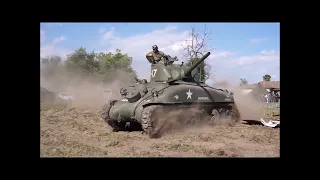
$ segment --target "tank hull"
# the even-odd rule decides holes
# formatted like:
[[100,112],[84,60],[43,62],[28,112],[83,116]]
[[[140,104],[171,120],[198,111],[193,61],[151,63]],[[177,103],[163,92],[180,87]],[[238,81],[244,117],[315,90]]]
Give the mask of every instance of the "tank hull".
[[222,90],[216,89],[209,86],[202,86],[193,83],[177,82],[176,84],[170,85],[166,85],[164,84],[160,85],[156,83],[149,83],[142,86],[136,87],[140,93],[144,88],[148,88],[148,93],[135,102],[131,103],[125,99],[120,100],[115,103],[110,109],[109,114],[110,119],[114,121],[135,122],[141,123],[142,111],[144,107],[152,105],[165,105],[175,107],[188,108],[193,107],[210,109],[215,108],[222,108],[234,103],[233,96],[229,93]]
[[132,118],[134,114],[137,103],[130,103],[126,101],[120,101],[122,100],[118,101],[112,106],[110,110],[109,115],[112,120],[126,121],[134,121],[135,119],[136,118]]

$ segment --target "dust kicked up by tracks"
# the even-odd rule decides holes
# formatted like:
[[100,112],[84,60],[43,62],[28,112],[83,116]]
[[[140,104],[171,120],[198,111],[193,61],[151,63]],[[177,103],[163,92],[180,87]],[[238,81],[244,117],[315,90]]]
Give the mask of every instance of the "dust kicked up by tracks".
[[166,134],[158,139],[150,139],[147,135],[140,132],[112,132],[108,125],[99,117],[98,109],[92,109],[77,107],[69,107],[61,105],[48,105],[42,104],[40,112],[41,114],[41,133],[40,145],[41,149],[40,156],[45,157],[138,157],[280,157],[280,129],[274,129],[256,125],[252,125],[238,124],[232,127],[225,125],[217,125],[213,127],[205,127],[189,128]]
[[[71,106],[41,104],[40,114],[40,156],[43,157],[146,157],[280,157],[280,129],[274,129],[257,125],[252,125],[238,124],[232,127],[222,124],[211,127],[197,127],[181,129],[175,132],[167,133],[158,139],[150,139],[147,135],[140,132],[111,132],[110,128],[99,116],[101,107],[105,102],[99,93],[101,89],[100,85],[91,81],[86,81],[82,80],[80,84],[77,79],[71,82],[77,82],[75,86],[71,83],[64,85],[43,80],[42,86],[47,87],[51,90],[72,92],[75,96],[75,100]],[[241,115],[252,114],[253,109],[248,104],[252,106],[252,102],[243,101],[239,98],[237,99]],[[113,88],[114,92],[113,96],[117,96],[119,88],[123,86],[116,81],[108,86]],[[117,99],[120,97],[110,97],[110,99]]]

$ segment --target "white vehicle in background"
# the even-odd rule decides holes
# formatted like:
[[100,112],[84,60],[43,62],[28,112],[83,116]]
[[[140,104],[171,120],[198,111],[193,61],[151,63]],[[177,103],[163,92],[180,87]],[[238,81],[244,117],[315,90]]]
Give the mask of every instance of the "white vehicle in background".
[[58,97],[62,99],[63,100],[67,101],[71,101],[75,99],[74,98],[72,94],[64,92],[60,92],[59,94],[58,92]]

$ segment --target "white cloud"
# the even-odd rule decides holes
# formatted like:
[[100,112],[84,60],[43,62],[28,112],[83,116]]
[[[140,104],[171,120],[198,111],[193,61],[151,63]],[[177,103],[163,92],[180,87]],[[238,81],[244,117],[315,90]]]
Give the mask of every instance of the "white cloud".
[[133,67],[137,72],[140,77],[145,77],[149,76],[149,71],[145,70],[150,68],[150,63],[146,60],[145,56],[151,49],[152,45],[158,45],[160,51],[164,51],[164,53],[173,56],[179,56],[183,41],[188,37],[188,31],[178,31],[176,27],[172,26],[169,26],[163,29],[153,31],[149,33],[143,34],[139,34],[127,37],[121,37],[121,34],[118,33],[115,28],[111,28],[111,29],[102,33],[101,36],[103,43],[107,47],[105,51],[106,52],[112,51],[113,53],[117,48],[133,57]]
[[266,38],[259,38],[253,39],[250,41],[252,45],[253,44],[258,44],[262,42],[267,40],[269,38],[264,37]]
[[[150,66],[144,55],[151,50],[151,46],[155,44],[157,45],[161,51],[172,56],[176,56],[181,59],[181,54],[182,46],[185,45],[185,40],[189,38],[188,31],[179,31],[175,26],[169,26],[163,29],[157,30],[144,34],[139,34],[127,37],[123,37],[113,28],[108,31],[103,32],[101,35],[104,45],[108,46],[105,52],[113,51],[118,48],[133,57],[133,67],[137,72],[140,78],[145,78],[149,79],[150,73],[148,70]],[[276,66],[279,64],[279,52],[274,50],[268,51],[262,51],[258,54],[250,56],[236,56],[236,52],[222,50],[218,51],[214,50],[206,61],[212,66],[213,71],[218,78],[229,78],[236,79],[242,77],[247,77],[247,79],[254,79],[251,81],[257,81],[249,75],[257,75],[260,80],[260,73],[273,73],[275,77],[279,77]],[[255,43],[267,40],[267,38],[263,38],[252,41]],[[266,63],[271,64],[267,66],[273,69],[272,70],[266,69]]]
[[[189,38],[188,31],[179,30],[177,27],[169,26],[168,27],[143,34],[138,34],[125,37],[114,28],[107,29],[103,28],[98,29],[100,36],[100,42],[105,48],[99,50],[106,52],[114,52],[117,48],[122,50],[122,52],[127,53],[133,58],[133,67],[136,71],[139,77],[149,79],[150,75],[150,65],[145,56],[147,52],[151,51],[151,47],[156,44],[161,51],[172,56],[177,56],[180,61],[176,63],[181,63],[181,55],[182,45],[185,45],[185,40]],[[222,79],[232,79],[237,81],[241,78],[246,78],[251,83],[260,81],[265,73],[272,74],[272,79],[279,78],[280,52],[273,50],[265,50],[260,52],[260,53],[249,56],[240,56],[235,52],[225,50],[213,50],[206,62],[211,65],[217,80]],[[65,55],[71,52],[58,47],[60,42],[66,39],[62,36],[45,45],[41,50],[41,56],[56,55]],[[46,34],[44,31],[42,35]]]
[[109,31],[103,33],[103,40],[108,42],[108,41],[112,40],[116,40],[117,38],[115,35],[115,30],[111,28]]
[[55,45],[65,40],[66,39],[65,36],[61,36],[59,37],[54,39],[51,43],[51,45]]
[[219,64],[221,68],[218,68],[217,71],[218,76],[224,76],[231,77],[236,80],[242,78],[246,78],[250,83],[254,83],[258,82],[262,80],[262,76],[266,74],[273,74],[272,79],[275,80],[279,80],[280,74],[279,65],[280,67],[280,52],[273,50],[268,51],[264,50],[258,54],[249,56],[239,56],[241,57],[233,56],[229,56],[224,62]]
[[[104,51],[106,52],[115,51],[116,48],[120,49],[124,52],[128,54],[133,57],[133,67],[137,72],[140,78],[145,78],[149,77],[150,72],[146,69],[150,69],[150,65],[145,56],[151,49],[152,45],[157,45],[161,51],[172,56],[177,56],[181,62],[182,59],[181,52],[183,46],[186,45],[186,40],[189,38],[188,31],[180,31],[174,26],[169,26],[163,29],[157,30],[144,34],[139,34],[127,37],[123,37],[113,28],[108,31],[102,33],[101,38],[104,44],[109,47]],[[213,52],[209,58],[210,59],[217,59],[222,57],[226,57],[231,55],[234,53],[226,51],[227,52]]]
[[40,43],[44,42],[45,38],[45,31],[41,29],[40,30]]
[[235,60],[236,64],[241,66],[242,65],[249,65],[254,63],[265,62],[275,63],[280,61],[280,53],[275,51],[276,50],[273,50],[269,51],[261,51],[260,54],[251,56],[244,56],[239,58]]
[[218,59],[216,60],[228,58],[233,56],[237,53],[229,51],[218,51],[216,52],[215,52],[211,55],[209,56],[213,59]]
[[[174,52],[181,50],[178,48],[179,42],[183,41],[187,36],[188,31],[181,32],[176,30],[176,27],[169,26],[169,27],[163,29],[150,32],[151,33],[133,35],[125,38],[122,37],[117,33],[115,27],[106,32],[102,36],[104,43],[110,48],[107,50],[114,50],[118,48],[129,54],[134,57],[144,57],[147,52],[151,51],[152,45],[157,44],[160,50],[164,51],[168,54],[176,53]],[[138,61],[144,61],[146,58],[141,59],[134,58]]]
[[40,49],[40,57],[45,57],[56,56],[54,55],[61,56],[64,60],[66,57],[66,56],[70,51],[57,47],[58,44],[65,40],[66,40],[65,36],[61,36],[54,39],[50,42],[46,44],[42,47]]

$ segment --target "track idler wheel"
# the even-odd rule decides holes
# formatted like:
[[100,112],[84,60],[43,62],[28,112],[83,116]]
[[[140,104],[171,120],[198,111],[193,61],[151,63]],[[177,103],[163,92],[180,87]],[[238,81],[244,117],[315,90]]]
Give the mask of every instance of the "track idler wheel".
[[123,129],[124,128],[122,128],[117,124],[116,123],[116,122],[110,119],[109,112],[111,108],[117,101],[118,100],[112,100],[110,101],[102,107],[101,113],[100,115],[103,120],[111,127],[113,132],[117,132]]

